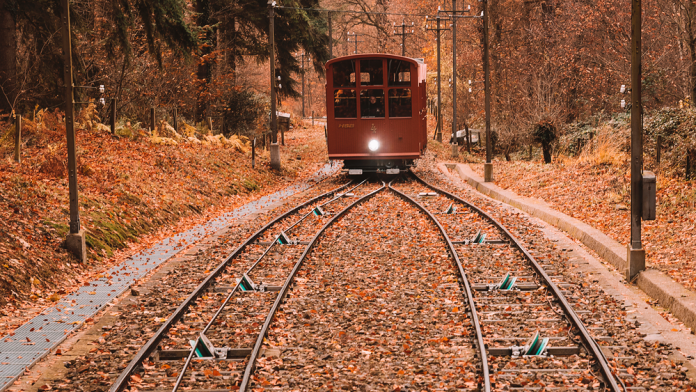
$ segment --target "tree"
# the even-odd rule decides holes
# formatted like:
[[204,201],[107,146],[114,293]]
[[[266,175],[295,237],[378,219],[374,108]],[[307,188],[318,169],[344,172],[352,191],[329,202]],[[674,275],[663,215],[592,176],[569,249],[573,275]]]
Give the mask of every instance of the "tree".
[[[42,92],[40,101],[36,103],[48,106],[61,102],[60,85],[57,81],[62,80],[63,59],[59,50],[47,50],[60,48],[60,26],[61,4],[59,0],[0,0],[0,30],[3,40],[0,46],[0,83],[6,96],[0,107],[6,110],[15,108],[20,91],[30,90],[30,76]],[[176,50],[185,55],[196,48],[197,41],[184,19],[184,3],[180,0],[115,0],[107,2],[103,0],[90,0],[74,4],[71,8],[71,19],[75,43],[79,44],[78,37],[98,25],[105,31],[104,50],[112,56],[123,54],[125,64],[133,57],[131,40],[141,38],[133,31],[141,28],[149,52],[161,66],[163,46]],[[24,63],[23,71],[15,68],[20,54]],[[28,69],[38,64],[43,63],[35,69],[35,74],[29,75]],[[40,58],[27,61],[33,50]],[[20,85],[17,74],[24,73],[26,77]],[[101,18],[101,23],[93,19],[97,12]],[[17,40],[17,31],[21,31],[21,41]],[[79,68],[82,61],[74,61],[75,66]]]
[[0,60],[0,90],[2,94],[0,96],[0,116],[3,112],[10,114],[14,105],[14,100],[16,96],[15,88],[16,70],[16,26],[14,17],[10,9],[10,5],[8,0],[0,0]]

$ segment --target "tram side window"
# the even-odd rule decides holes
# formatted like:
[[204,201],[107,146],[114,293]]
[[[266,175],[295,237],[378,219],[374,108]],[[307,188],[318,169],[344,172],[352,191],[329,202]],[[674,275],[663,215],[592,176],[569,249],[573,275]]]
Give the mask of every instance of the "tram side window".
[[389,60],[389,71],[388,75],[389,81],[389,86],[411,86],[411,74],[410,63],[405,61],[399,60]]
[[383,85],[383,62],[380,58],[380,60],[360,60],[360,84],[363,86],[379,86]]
[[397,117],[412,117],[412,98],[411,89],[389,89],[389,114],[390,118]]
[[349,89],[338,89],[334,91],[334,118],[357,118],[356,91]]
[[356,85],[355,64],[355,60],[343,60],[345,61],[338,62],[333,65],[333,87],[337,88],[346,87],[353,87]]
[[361,108],[361,118],[385,118],[385,112],[384,91],[381,89],[370,89],[368,90],[361,90],[360,92],[361,102],[360,100]]

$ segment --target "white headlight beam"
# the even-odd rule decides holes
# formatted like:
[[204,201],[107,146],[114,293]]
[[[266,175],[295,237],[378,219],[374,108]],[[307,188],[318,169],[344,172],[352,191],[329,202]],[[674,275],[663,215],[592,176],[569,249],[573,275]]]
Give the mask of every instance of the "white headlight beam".
[[368,146],[369,150],[373,152],[377,151],[378,150],[380,146],[380,142],[377,140],[373,139],[369,141]]

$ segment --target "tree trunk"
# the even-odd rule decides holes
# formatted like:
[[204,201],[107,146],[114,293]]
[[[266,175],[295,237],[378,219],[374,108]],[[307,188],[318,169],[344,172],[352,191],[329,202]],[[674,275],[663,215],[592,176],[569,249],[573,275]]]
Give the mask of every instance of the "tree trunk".
[[10,114],[14,106],[14,101],[16,94],[16,25],[13,15],[5,9],[5,0],[0,0],[0,86],[3,88],[0,91],[0,115],[5,114]]
[[[204,57],[212,52],[214,36],[210,31],[207,31],[202,41],[209,44],[201,50],[201,57],[197,69],[197,76],[199,87],[196,105],[196,122],[204,121],[208,115],[209,95],[208,93],[212,79],[212,70],[210,64],[210,59]],[[197,24],[201,27],[209,25],[210,21],[210,5],[208,0],[198,0],[196,3],[196,12],[199,13]]]
[[552,161],[552,145],[549,143],[543,143],[542,146],[544,161],[546,164],[550,164]]

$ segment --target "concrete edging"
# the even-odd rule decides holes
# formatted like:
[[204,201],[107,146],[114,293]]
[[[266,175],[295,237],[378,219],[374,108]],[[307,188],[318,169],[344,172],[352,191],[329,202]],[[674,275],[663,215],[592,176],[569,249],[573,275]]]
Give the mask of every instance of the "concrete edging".
[[[511,191],[505,190],[492,183],[486,183],[466,164],[440,164],[440,170],[447,174],[447,168],[454,169],[458,176],[479,192],[493,199],[503,202],[542,220],[564,231],[594,251],[601,257],[616,267],[622,274],[627,267],[627,248],[598,230],[577,219],[555,210],[547,203],[542,200],[520,196]],[[670,310],[671,313],[693,331],[696,331],[696,294],[657,269],[647,269],[638,275],[636,281],[637,286],[649,296],[659,301],[660,305]]]

